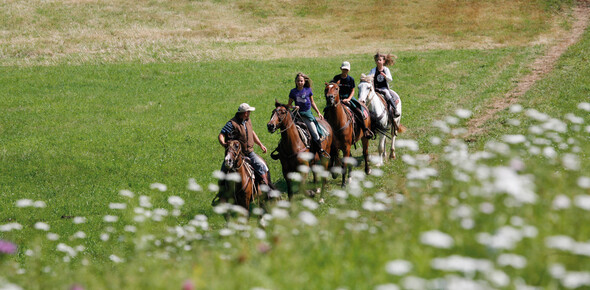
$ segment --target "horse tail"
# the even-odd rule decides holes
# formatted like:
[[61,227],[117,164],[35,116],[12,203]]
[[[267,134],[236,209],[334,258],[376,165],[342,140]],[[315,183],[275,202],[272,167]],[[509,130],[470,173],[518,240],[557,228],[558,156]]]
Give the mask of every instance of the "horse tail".
[[407,129],[408,128],[401,124],[398,124],[398,128],[397,132],[400,133],[402,133],[406,131]]

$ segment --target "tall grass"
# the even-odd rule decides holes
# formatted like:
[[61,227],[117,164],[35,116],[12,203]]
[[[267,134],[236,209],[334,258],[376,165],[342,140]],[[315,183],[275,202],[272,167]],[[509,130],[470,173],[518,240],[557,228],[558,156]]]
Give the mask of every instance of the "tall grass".
[[228,59],[272,59],[295,56],[323,57],[331,55],[364,54],[378,50],[397,50],[522,46],[541,41],[551,41],[555,32],[565,30],[561,27],[571,19],[557,7],[570,7],[574,2],[528,0],[514,1],[458,1],[454,0],[384,1],[192,1],[6,1],[0,4],[0,65],[39,65],[134,62],[187,62]]
[[[499,113],[499,121],[487,124],[490,135],[468,145],[460,137],[466,120],[488,97],[510,90],[511,80],[521,74],[540,49],[467,50],[401,53],[395,68],[396,88],[404,99],[404,122],[410,129],[398,144],[399,160],[367,176],[357,170],[348,189],[331,188],[323,205],[299,195],[292,203],[279,202],[265,216],[255,210],[251,219],[241,218],[239,213],[226,225],[218,215],[234,208],[210,208],[208,183],[216,183],[210,173],[219,167],[221,151],[214,136],[243,99],[258,107],[253,116],[256,130],[268,147],[279,140],[263,130],[275,96],[284,98],[296,71],[306,71],[316,82],[315,93],[321,96],[321,81],[330,79],[341,58],[222,63],[36,67],[3,69],[1,98],[9,113],[2,116],[1,238],[19,246],[15,254],[0,254],[0,271],[5,280],[28,289],[82,286],[86,288],[180,288],[183,283],[199,288],[354,288],[403,289],[512,288],[538,287],[550,289],[585,287],[589,285],[587,242],[590,232],[580,221],[588,219],[590,180],[588,173],[588,114],[587,85],[590,72],[583,60],[588,58],[588,32],[580,43],[571,49],[559,63],[558,70],[528,93],[521,104]],[[349,56],[355,72],[368,70],[372,65],[369,55]],[[187,188],[191,177],[202,187]],[[278,172],[278,165],[271,163],[272,172]]]

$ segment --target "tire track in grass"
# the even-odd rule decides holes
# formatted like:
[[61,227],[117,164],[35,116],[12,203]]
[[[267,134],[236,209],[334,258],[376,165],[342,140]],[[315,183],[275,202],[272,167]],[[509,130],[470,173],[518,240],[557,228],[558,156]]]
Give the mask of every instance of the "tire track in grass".
[[497,112],[505,109],[518,101],[519,97],[523,95],[539,80],[546,76],[549,72],[553,70],[557,61],[564,52],[581,38],[588,24],[590,16],[590,1],[581,1],[573,11],[573,15],[575,19],[570,33],[564,37],[557,40],[555,45],[551,46],[544,55],[536,59],[532,65],[530,73],[517,81],[517,86],[512,90],[500,98],[492,99],[485,110],[480,114],[469,120],[467,124],[468,131],[464,139],[470,141],[476,140],[476,136],[485,133],[486,129],[482,126],[488,121],[494,118]]

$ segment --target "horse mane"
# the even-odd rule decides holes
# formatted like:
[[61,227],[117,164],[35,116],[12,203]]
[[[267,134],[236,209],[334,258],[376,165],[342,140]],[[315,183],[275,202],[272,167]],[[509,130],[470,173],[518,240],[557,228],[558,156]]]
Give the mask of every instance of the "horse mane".
[[372,83],[374,79],[374,75],[366,75],[363,73],[360,78],[361,82],[365,82]]

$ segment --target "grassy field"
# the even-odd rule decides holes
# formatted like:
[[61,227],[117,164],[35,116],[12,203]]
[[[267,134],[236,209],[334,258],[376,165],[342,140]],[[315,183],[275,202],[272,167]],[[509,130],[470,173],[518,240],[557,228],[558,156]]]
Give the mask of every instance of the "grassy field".
[[[0,289],[9,283],[27,289],[61,289],[80,286],[86,289],[178,289],[278,289],[311,288],[375,289],[576,288],[590,287],[589,229],[580,222],[590,218],[589,131],[590,37],[588,33],[561,58],[555,71],[532,88],[519,102],[485,125],[485,134],[463,141],[462,128],[467,121],[465,109],[474,116],[486,108],[487,101],[509,91],[547,47],[537,39],[552,29],[567,29],[567,8],[558,13],[560,2],[508,1],[474,2],[453,8],[454,1],[440,1],[437,8],[467,16],[518,11],[511,25],[492,27],[493,44],[468,45],[462,42],[482,34],[477,25],[458,21],[424,22],[424,27],[412,31],[425,33],[424,42],[432,41],[438,34],[454,38],[445,45],[462,49],[419,50],[415,41],[397,53],[397,64],[392,67],[395,88],[404,101],[403,123],[408,127],[397,150],[399,159],[364,177],[359,167],[346,191],[341,189],[337,180],[330,182],[325,205],[298,194],[292,203],[278,202],[268,214],[247,219],[237,216],[227,225],[219,214],[229,209],[211,207],[213,172],[221,166],[222,151],[215,136],[244,100],[257,108],[252,116],[255,130],[269,150],[275,149],[279,136],[265,132],[275,98],[286,102],[296,72],[303,71],[313,78],[317,104],[324,107],[323,83],[331,79],[344,59],[350,61],[354,78],[374,66],[370,53],[322,51],[321,47],[304,57],[279,57],[270,49],[262,60],[258,50],[237,59],[187,57],[179,47],[177,60],[153,49],[153,60],[140,49],[99,53],[19,54],[6,48],[19,42],[0,41],[3,55],[0,76]],[[84,19],[81,7],[95,7],[85,13],[106,13],[93,22],[98,30],[108,24],[115,30],[140,22],[164,32],[174,26],[174,12],[197,13],[202,4],[221,14],[248,11],[262,26],[293,13],[311,22],[332,13],[338,3],[293,2],[296,9],[286,11],[277,3],[237,1],[171,3],[153,1],[139,4],[71,1],[62,6],[48,2],[33,9],[32,4],[5,2],[1,14],[34,13],[53,16],[34,20],[70,36],[75,23],[55,16],[60,9],[79,7],[63,18]],[[279,163],[266,156],[275,182],[285,191]],[[24,29],[30,18],[1,18],[5,27]],[[57,52],[52,42],[26,34],[22,37],[48,44],[45,48],[33,42],[26,47]],[[96,45],[93,41],[61,41],[65,52],[75,42],[82,46]],[[279,41],[271,46],[300,52],[297,43],[284,44]],[[249,48],[230,43],[220,44],[221,51]],[[555,14],[553,21],[541,23],[535,18]],[[113,21],[115,15],[128,17],[129,23]],[[409,9],[415,2],[402,2],[397,9]],[[125,14],[136,5],[143,7],[137,14]],[[320,31],[329,25],[307,23]],[[259,40],[257,48],[265,52],[265,40]],[[172,52],[175,40],[162,45]],[[14,29],[3,29],[2,37],[10,36]],[[1,241],[17,246],[15,253]],[[375,1],[365,8],[374,7],[383,3]],[[240,33],[227,31],[231,39]],[[514,24],[522,20],[526,29]]]

